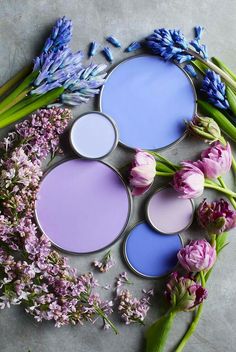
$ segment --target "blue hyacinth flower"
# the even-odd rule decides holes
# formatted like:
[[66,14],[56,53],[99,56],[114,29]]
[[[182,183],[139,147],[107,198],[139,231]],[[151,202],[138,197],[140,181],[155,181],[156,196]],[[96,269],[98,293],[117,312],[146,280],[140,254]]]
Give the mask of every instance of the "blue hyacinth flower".
[[118,48],[122,47],[121,46],[121,45],[118,39],[113,36],[108,36],[107,38],[106,36],[106,41],[107,41],[113,45],[114,46]]
[[195,70],[191,64],[188,64],[184,66],[184,70],[193,78],[196,78],[197,76],[197,74]]
[[94,41],[90,43],[88,54],[89,57],[95,56],[97,52],[98,47],[99,49],[99,44],[96,42]]
[[108,62],[112,63],[113,59],[113,55],[111,49],[108,47],[104,47],[102,51],[102,52],[104,56]]
[[140,42],[135,41],[130,44],[129,45],[124,51],[127,52],[133,52],[141,48],[142,47]]
[[224,83],[221,80],[220,76],[213,71],[209,70],[207,70],[206,75],[202,83],[202,88],[201,90],[207,94],[208,99],[212,104],[221,109],[225,110],[229,108],[229,103],[226,97],[226,87]]

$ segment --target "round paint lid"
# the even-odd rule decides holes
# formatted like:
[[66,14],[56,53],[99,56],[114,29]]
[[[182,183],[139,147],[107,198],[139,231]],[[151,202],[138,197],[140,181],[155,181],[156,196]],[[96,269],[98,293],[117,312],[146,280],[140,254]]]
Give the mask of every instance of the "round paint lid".
[[101,91],[100,98],[100,110],[113,118],[117,125],[120,137],[120,142],[129,147],[134,148],[138,147],[144,149],[157,149],[165,147],[177,141],[184,135],[185,129],[184,120],[190,120],[194,116],[196,108],[196,93],[192,82],[188,75],[178,66],[173,63],[165,61],[157,56],[147,55],[143,55],[130,58],[122,62],[111,71]]
[[147,218],[150,224],[157,230],[163,233],[167,234],[171,234],[180,232],[188,228],[192,223],[194,215],[194,204],[191,199],[187,199],[179,198],[179,194],[173,188],[169,187],[167,188],[163,188],[159,190],[153,195],[152,195],[147,204],[146,213]]
[[178,234],[171,236],[167,236],[157,232],[146,223],[138,223],[130,232],[124,242],[124,256],[130,268],[136,273],[147,278],[157,278],[166,275],[172,271],[177,264],[177,253],[182,247],[182,242],[181,238]]
[[118,142],[118,133],[114,121],[103,113],[94,111],[82,115],[73,123],[70,134],[70,142],[72,147],[76,153],[85,158],[93,159],[97,159],[102,158],[106,156],[114,150]]
[[110,166],[100,161],[91,161],[79,159],[73,159],[61,163],[49,171],[43,179],[40,185],[35,206],[35,213],[38,224],[41,229],[56,246],[69,252],[76,253],[87,253],[96,251],[102,249],[111,244],[120,236],[126,227],[129,219],[131,208],[131,198],[130,193],[119,174]]

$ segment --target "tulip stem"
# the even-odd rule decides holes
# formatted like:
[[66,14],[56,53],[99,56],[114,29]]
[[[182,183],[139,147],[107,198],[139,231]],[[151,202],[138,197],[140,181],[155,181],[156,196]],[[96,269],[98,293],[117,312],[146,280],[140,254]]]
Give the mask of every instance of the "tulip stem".
[[[235,199],[231,196],[228,196],[228,200],[229,199],[231,203],[234,208],[235,210],[236,208],[236,203]],[[227,187],[222,177],[218,177],[218,179],[221,185],[224,189],[227,189]]]
[[[175,352],[182,352],[187,342],[194,332],[199,322],[203,309],[203,303],[201,303],[198,308],[197,311],[196,315],[188,330],[187,331],[179,344],[176,349]],[[202,286],[203,288],[206,285],[204,273],[203,271],[200,271],[200,275]]]
[[156,175],[159,176],[168,177],[172,177],[174,174],[174,172],[166,172],[156,171]]
[[232,191],[227,188],[223,188],[222,186],[218,185],[214,182],[209,180],[205,180],[205,187],[208,188],[217,190],[229,196],[236,198],[236,193]]

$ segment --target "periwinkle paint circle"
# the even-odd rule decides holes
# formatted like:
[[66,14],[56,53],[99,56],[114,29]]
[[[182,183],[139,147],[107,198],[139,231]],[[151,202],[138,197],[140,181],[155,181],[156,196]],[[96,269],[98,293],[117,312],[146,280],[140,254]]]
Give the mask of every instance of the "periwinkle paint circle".
[[107,116],[99,112],[90,112],[80,116],[73,124],[71,129],[70,136],[70,140],[72,147],[76,153],[83,157],[92,159],[96,159],[104,157],[108,155],[116,147],[118,139],[118,135],[116,127],[113,121]]
[[134,227],[126,238],[124,246],[124,253],[127,261],[132,270],[144,277],[153,278],[164,276],[173,270],[177,264],[177,253],[182,247],[182,242],[180,237],[178,234],[170,236],[164,235],[156,231],[149,225],[145,223],[140,223]]
[[99,161],[91,161],[79,159],[74,159],[63,162],[52,169],[45,176],[41,182],[35,207],[36,218],[40,228],[56,246],[64,250],[75,253],[84,253],[93,252],[102,249],[114,242],[124,230],[127,224],[130,215],[131,199],[130,194],[119,174],[111,166]]
[[117,125],[119,131],[120,141],[125,145],[132,148],[155,149],[166,147],[181,138],[185,131],[185,127],[184,120],[190,120],[194,115],[196,108],[196,94],[192,82],[185,72],[179,67],[171,62],[167,62],[156,56],[144,55],[131,58],[124,61],[116,67],[109,75],[102,89],[100,97],[100,110],[114,119]]
[[194,205],[191,199],[187,199],[179,198],[179,194],[172,188],[171,187],[158,190],[155,194],[151,196],[147,206],[147,217],[150,223],[154,228],[163,233],[168,234],[177,233],[182,231],[191,225],[193,220],[194,210]]

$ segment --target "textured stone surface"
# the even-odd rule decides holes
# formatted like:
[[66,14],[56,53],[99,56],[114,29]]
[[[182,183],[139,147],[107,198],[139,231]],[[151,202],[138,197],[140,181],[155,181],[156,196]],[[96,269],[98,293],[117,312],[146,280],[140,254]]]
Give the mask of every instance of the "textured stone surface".
[[[74,21],[73,49],[86,49],[89,41],[96,40],[104,44],[104,36],[111,34],[117,36],[124,46],[149,34],[156,27],[180,27],[188,36],[192,35],[193,25],[200,24],[207,28],[204,40],[209,45],[209,54],[217,56],[224,60],[236,71],[236,66],[234,50],[236,25],[235,18],[236,4],[234,0],[221,1],[217,0],[113,0],[56,0],[52,1],[40,0],[0,0],[0,85],[25,65],[30,63],[32,58],[38,51],[55,20],[59,17],[65,15]],[[56,329],[50,323],[38,324],[25,314],[21,306],[1,311],[0,322],[0,352],[7,352],[75,352],[110,352],[144,352],[143,335],[145,329],[135,326],[127,327],[120,325],[115,316],[120,333],[117,337],[111,331],[101,332],[99,324],[80,327],[68,327]],[[236,351],[236,310],[234,304],[236,283],[235,256],[236,240],[232,232],[230,242],[217,264],[209,283],[209,298],[206,302],[202,319],[196,332],[185,349],[186,352]],[[127,270],[134,284],[131,288],[134,294],[140,295],[143,287],[155,287],[158,293],[156,301],[148,315],[147,324],[151,323],[163,310],[161,296],[164,280],[152,281],[139,278],[128,271],[122,259],[121,249],[122,239],[113,246],[113,251],[116,257],[117,265],[109,273],[97,275],[102,284],[114,282],[114,278],[119,272]],[[204,145],[193,139],[186,139],[178,145],[163,153],[174,160],[195,157]],[[175,322],[167,350],[174,351],[175,344],[182,335],[190,319],[190,314],[179,314]],[[71,264],[77,266],[82,273],[91,269],[90,264],[95,255],[70,256]],[[123,165],[130,158],[131,154],[119,147],[108,160],[115,166]],[[143,213],[146,196],[134,200],[134,210],[130,225],[143,218]],[[191,230],[186,231],[183,235],[184,239],[199,236],[199,229],[194,225]],[[80,113],[97,108],[91,103],[74,110],[76,116]],[[113,49],[116,63],[128,55],[119,50]],[[215,197],[212,192],[206,192],[207,197]],[[109,292],[103,290],[103,295],[110,296]],[[98,54],[96,61],[103,60]],[[7,131],[1,132],[1,136]]]

